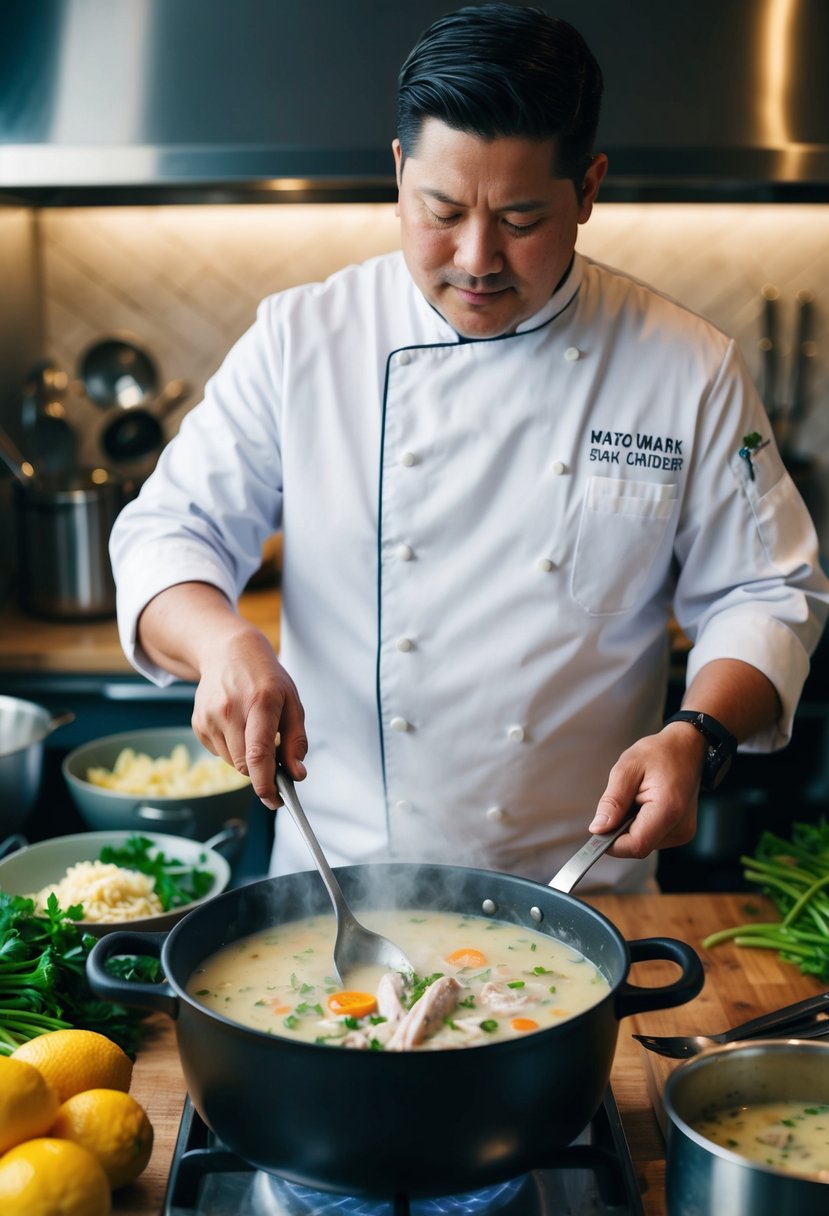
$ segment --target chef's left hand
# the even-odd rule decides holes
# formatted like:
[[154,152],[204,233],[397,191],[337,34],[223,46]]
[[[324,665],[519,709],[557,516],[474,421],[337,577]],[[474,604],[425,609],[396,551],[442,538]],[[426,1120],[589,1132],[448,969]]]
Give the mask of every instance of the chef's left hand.
[[611,855],[622,858],[643,858],[655,850],[689,843],[696,831],[697,801],[706,741],[698,732],[667,726],[661,732],[640,739],[623,753],[611,770],[606,788],[598,803],[595,815],[588,829],[595,834],[603,834],[617,827],[634,809],[635,817],[628,830],[619,837],[609,851]]

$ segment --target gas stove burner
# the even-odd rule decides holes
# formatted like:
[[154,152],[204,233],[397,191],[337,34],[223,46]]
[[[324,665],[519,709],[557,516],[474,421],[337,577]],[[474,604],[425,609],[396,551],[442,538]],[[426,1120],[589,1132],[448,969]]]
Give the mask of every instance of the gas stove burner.
[[[527,1177],[523,1176],[468,1193],[434,1198],[401,1200],[397,1204],[392,1200],[339,1196],[319,1192],[266,1173],[259,1173],[254,1183],[253,1192],[264,1216],[335,1216],[395,1216],[401,1211],[408,1216],[505,1216],[512,1211],[512,1201],[527,1185]],[[525,1208],[523,1216],[532,1216]]]
[[550,1151],[546,1164],[530,1173],[472,1192],[426,1199],[403,1196],[386,1199],[364,1198],[319,1191],[254,1168],[222,1144],[200,1119],[188,1097],[185,1101],[162,1216],[386,1216],[644,1216],[636,1176],[612,1091],[608,1088],[604,1101],[588,1126],[570,1147]]

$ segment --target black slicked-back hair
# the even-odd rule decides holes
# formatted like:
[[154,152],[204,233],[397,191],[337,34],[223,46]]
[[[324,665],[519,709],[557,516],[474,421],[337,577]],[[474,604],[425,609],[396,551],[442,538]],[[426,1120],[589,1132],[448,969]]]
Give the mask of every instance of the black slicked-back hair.
[[401,68],[398,81],[397,130],[404,159],[415,152],[423,121],[431,116],[453,128],[487,140],[503,136],[557,141],[556,176],[572,178],[579,193],[591,158],[599,118],[603,86],[602,71],[582,36],[571,25],[538,9],[500,2],[466,7],[437,19],[421,36]]

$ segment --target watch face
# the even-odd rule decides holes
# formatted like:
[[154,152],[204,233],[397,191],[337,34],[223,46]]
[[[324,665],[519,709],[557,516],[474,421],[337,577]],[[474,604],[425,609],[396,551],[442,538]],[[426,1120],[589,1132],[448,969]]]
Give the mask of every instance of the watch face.
[[730,755],[724,756],[719,748],[710,748],[706,754],[700,788],[707,792],[715,790],[723,780],[730,768],[732,759]]

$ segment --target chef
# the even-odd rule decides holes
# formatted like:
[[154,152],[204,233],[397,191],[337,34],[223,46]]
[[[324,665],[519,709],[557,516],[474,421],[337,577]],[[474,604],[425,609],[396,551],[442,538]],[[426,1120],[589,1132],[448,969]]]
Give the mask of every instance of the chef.
[[[193,727],[206,746],[251,776],[257,795],[276,809],[273,739],[333,864],[390,858],[478,865],[547,881],[587,836],[616,827],[634,806],[637,817],[581,886],[642,890],[653,878],[657,850],[693,838],[698,793],[719,783],[738,743],[749,752],[784,746],[829,602],[810,519],[781,461],[768,422],[734,342],[703,319],[638,282],[575,253],[578,228],[589,220],[608,161],[593,151],[602,87],[601,69],[575,29],[536,10],[495,3],[450,13],[425,32],[401,70],[395,155],[402,250],[264,300],[252,327],[236,344],[111,536],[122,642],[135,667],[160,685],[176,677],[197,681]],[[234,608],[269,533],[285,532],[280,659]],[[682,715],[663,723],[671,612],[692,643]],[[272,872],[310,868],[310,856],[285,815],[277,815]]]

